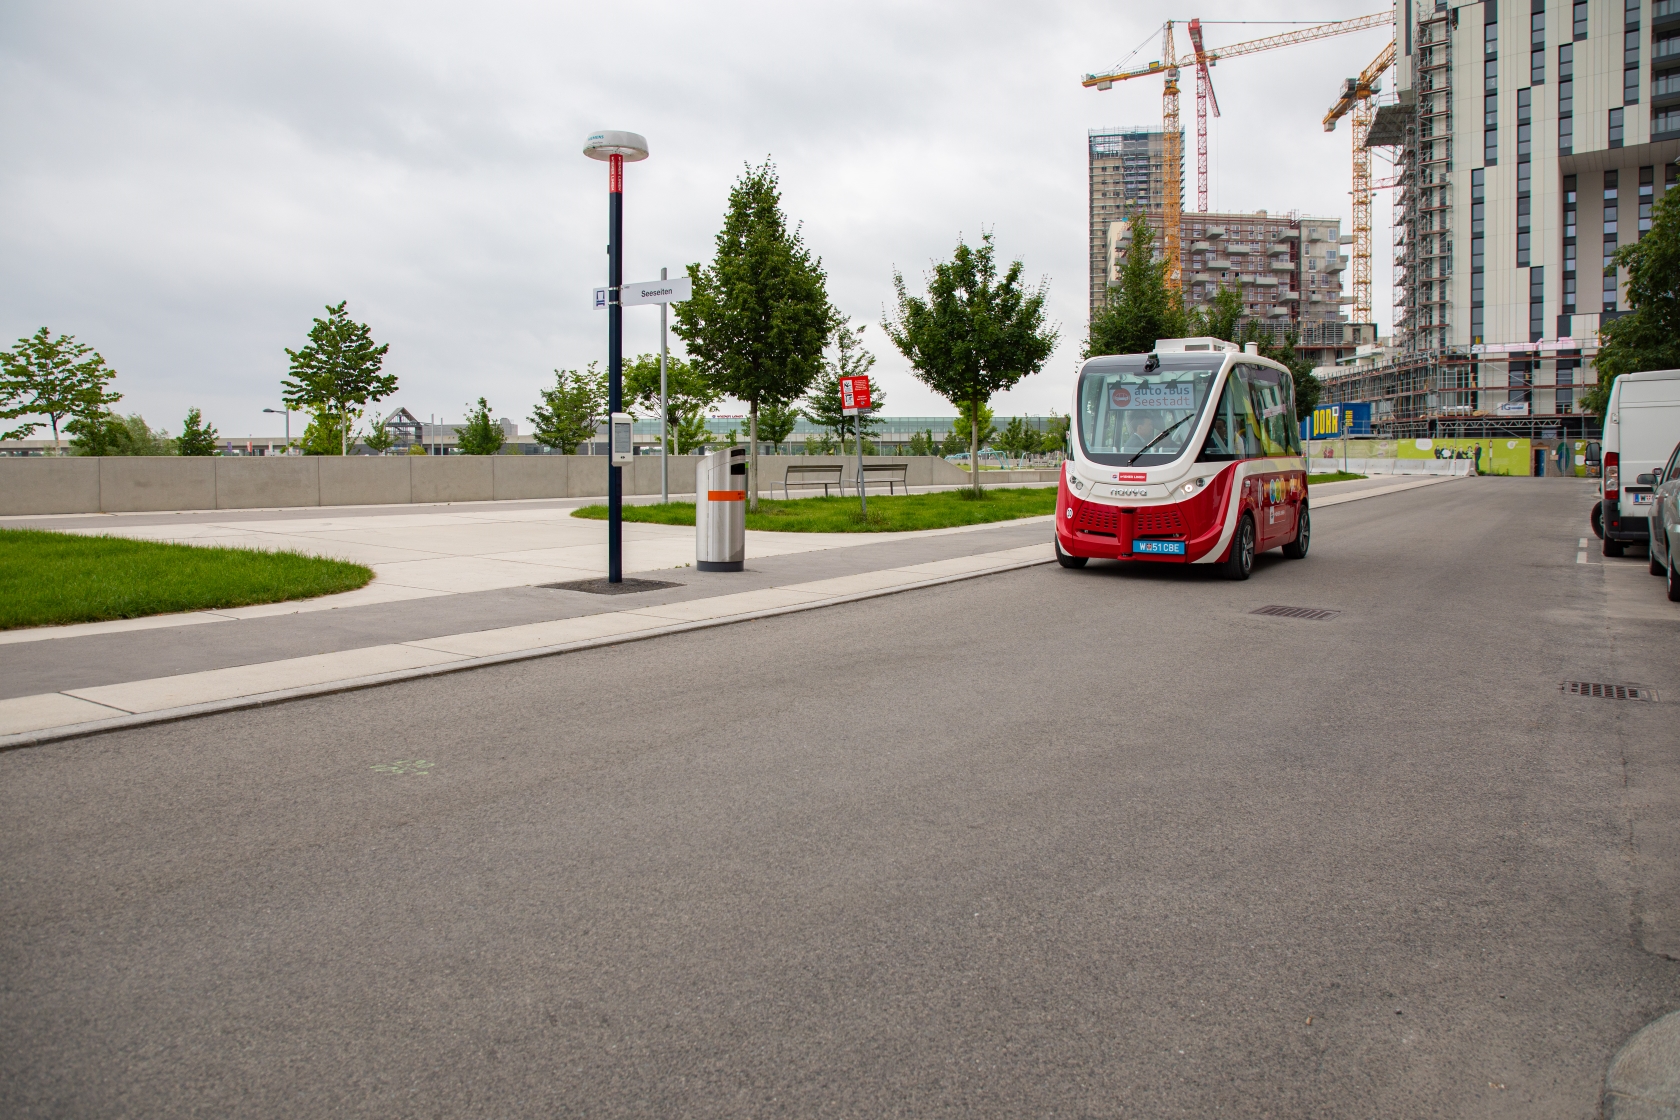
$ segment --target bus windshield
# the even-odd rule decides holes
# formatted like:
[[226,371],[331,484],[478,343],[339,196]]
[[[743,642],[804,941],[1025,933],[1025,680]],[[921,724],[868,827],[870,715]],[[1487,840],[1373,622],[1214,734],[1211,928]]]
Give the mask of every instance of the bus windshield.
[[1080,380],[1078,415],[1081,444],[1085,454],[1093,461],[1104,465],[1145,467],[1167,463],[1181,456],[1194,435],[1200,415],[1223,362],[1223,355],[1193,354],[1163,354],[1156,369],[1145,371],[1145,356],[1093,360],[1087,364]]

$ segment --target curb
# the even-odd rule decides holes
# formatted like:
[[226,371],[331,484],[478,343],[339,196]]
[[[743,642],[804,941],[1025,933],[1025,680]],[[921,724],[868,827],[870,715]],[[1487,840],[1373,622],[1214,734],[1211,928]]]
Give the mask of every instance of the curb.
[[648,629],[625,634],[483,656],[444,663],[161,710],[0,736],[0,753],[69,739],[189,719],[212,714],[267,706],[295,700],[378,687],[389,684],[655,638],[860,601],[1054,563],[1052,556],[815,601]]

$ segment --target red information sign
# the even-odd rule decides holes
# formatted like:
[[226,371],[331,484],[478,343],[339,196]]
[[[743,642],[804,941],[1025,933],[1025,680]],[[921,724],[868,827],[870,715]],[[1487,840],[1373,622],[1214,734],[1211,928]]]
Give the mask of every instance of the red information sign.
[[840,378],[840,387],[843,411],[848,413],[872,409],[868,376],[856,376]]

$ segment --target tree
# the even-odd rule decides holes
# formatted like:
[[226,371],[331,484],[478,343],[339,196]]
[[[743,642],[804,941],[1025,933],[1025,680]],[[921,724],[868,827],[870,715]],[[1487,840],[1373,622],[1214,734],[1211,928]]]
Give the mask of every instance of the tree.
[[991,443],[997,432],[994,422],[994,411],[987,405],[979,405],[978,412],[970,402],[963,402],[957,406],[960,426],[970,429],[977,447],[982,450]]
[[928,281],[928,298],[913,297],[908,293],[901,273],[893,272],[898,305],[896,318],[884,322],[882,327],[911,365],[916,377],[957,406],[969,405],[971,469],[974,496],[981,495],[978,466],[980,412],[992,395],[1039,371],[1055,347],[1058,329],[1045,324],[1046,281],[1030,292],[1021,285],[1022,261],[1014,261],[1000,281],[996,271],[992,234],[986,233],[977,249],[960,241],[951,262],[936,263]]
[[1595,361],[1598,376],[1597,383],[1582,394],[1581,403],[1583,410],[1602,415],[1607,405],[1611,386],[1620,374],[1660,369],[1680,368],[1680,192],[1669,190],[1654,207],[1651,228],[1636,242],[1620,247],[1615,253],[1616,264],[1628,271],[1627,294],[1630,311],[1600,326],[1601,347]]
[[540,390],[541,401],[530,416],[535,429],[534,437],[538,443],[567,455],[576,454],[578,446],[592,441],[599,427],[608,417],[606,375],[591,361],[585,372],[554,370],[556,381],[552,388]]
[[849,323],[843,323],[836,329],[834,340],[836,359],[831,362],[825,358],[822,372],[813,384],[801,414],[809,421],[831,433],[842,455],[846,452],[848,440],[858,437],[860,422],[864,441],[879,431],[878,411],[885,404],[885,393],[873,377],[869,378],[871,409],[869,413],[849,416],[843,410],[840,383],[842,377],[867,376],[877,358],[861,344],[863,324],[854,329]]
[[359,438],[351,421],[337,412],[321,412],[314,414],[295,444],[304,455],[313,456],[340,455]]
[[[61,450],[61,422],[73,417],[95,418],[104,416],[107,406],[121,399],[121,395],[107,388],[116,373],[95,350],[64,333],[53,339],[48,328],[43,326],[32,337],[20,338],[10,351],[0,352],[0,421],[27,416],[45,416],[52,429],[55,449]],[[29,422],[0,434],[0,439],[24,439],[42,425]]]
[[930,428],[922,432],[913,432],[905,452],[910,456],[929,456],[937,453],[937,446]]
[[204,423],[200,411],[196,406],[189,409],[183,422],[181,435],[176,442],[177,453],[182,456],[212,456],[216,454],[216,441],[218,433],[214,426]]
[[765,404],[788,405],[806,392],[819,370],[823,350],[836,319],[826,294],[826,278],[820,259],[812,258],[797,227],[790,231],[780,207],[779,182],[773,165],[767,160],[759,169],[748,168],[732,189],[725,224],[716,239],[716,252],[712,266],[689,265],[694,297],[673,305],[676,333],[685,341],[691,357],[713,389],[749,404],[749,500],[752,511],[758,508],[757,430],[760,407]]
[[785,443],[792,434],[801,415],[801,410],[790,404],[766,404],[761,411],[758,424],[758,438],[776,449],[773,454],[779,453],[781,444]]
[[1167,260],[1155,260],[1153,233],[1142,210],[1130,214],[1131,247],[1125,254],[1119,285],[1109,288],[1105,304],[1091,319],[1084,353],[1085,357],[1108,354],[1142,353],[1154,351],[1156,339],[1184,337],[1187,323],[1180,294],[1166,286]]
[[1050,415],[1046,429],[1040,435],[1039,452],[1049,454],[1060,452],[1066,453],[1068,449],[1068,438],[1071,425],[1071,416],[1057,415],[1053,410]]
[[[282,381],[282,398],[289,407],[310,410],[316,417],[311,426],[324,436],[329,427],[339,435],[339,455],[348,454],[352,424],[369,404],[390,396],[398,388],[396,375],[382,373],[382,364],[390,344],[374,346],[368,326],[351,321],[346,312],[346,300],[327,308],[327,319],[314,318],[307,345],[299,351],[287,349],[292,377]],[[319,422],[328,415],[335,419],[331,426]]]
[[108,411],[102,411],[98,414],[77,416],[66,425],[66,430],[74,437],[70,446],[70,454],[82,456],[160,456],[177,454],[177,445],[163,430],[153,431],[139,414],[131,414],[125,418]]
[[1036,452],[1040,445],[1039,433],[1028,426],[1022,417],[1018,416],[1012,418],[996,440],[997,446],[1012,458],[1019,459],[1032,452]]
[[381,423],[377,423],[372,426],[367,434],[362,437],[361,443],[376,454],[383,454],[396,444],[396,436]]
[[[668,437],[673,445],[673,453],[680,455],[703,443],[707,437],[705,418],[722,397],[694,365],[681,357],[669,355],[666,370],[667,401],[671,430]],[[657,354],[642,354],[624,368],[624,394],[643,414],[656,418],[659,412],[659,362]]]
[[502,426],[491,418],[489,407],[485,398],[479,397],[476,409],[469,405],[466,423],[456,429],[458,453],[469,455],[495,455],[501,450],[506,438]]
[[945,457],[960,454],[968,450],[968,437],[963,433],[960,424],[944,437],[939,446],[938,453]]

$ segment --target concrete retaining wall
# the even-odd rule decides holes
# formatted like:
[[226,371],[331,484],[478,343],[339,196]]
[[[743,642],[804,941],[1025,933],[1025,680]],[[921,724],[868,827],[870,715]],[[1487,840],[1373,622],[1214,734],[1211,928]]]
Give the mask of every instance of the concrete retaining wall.
[[[166,457],[0,457],[0,516],[431,503],[605,496],[609,463],[605,456],[538,456]],[[967,483],[967,471],[936,457],[865,457],[868,463],[906,462],[912,487]],[[779,495],[786,466],[841,463],[849,480],[855,476],[855,458],[764,456],[759,459],[761,496]],[[657,495],[660,489],[660,460],[642,455],[624,473],[626,495]],[[670,460],[670,488],[674,495],[693,493],[697,458],[687,455]],[[983,483],[1018,481],[999,472],[982,472]]]

